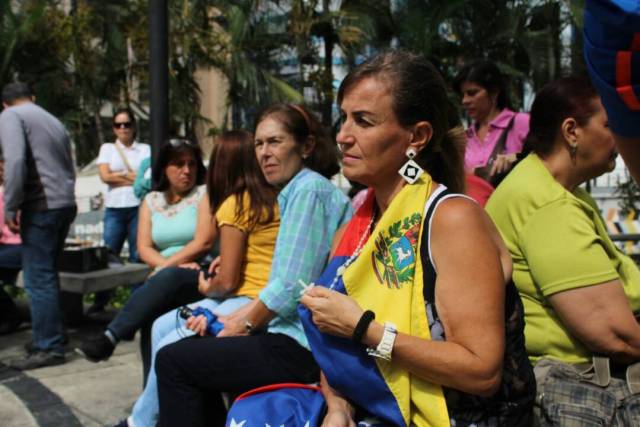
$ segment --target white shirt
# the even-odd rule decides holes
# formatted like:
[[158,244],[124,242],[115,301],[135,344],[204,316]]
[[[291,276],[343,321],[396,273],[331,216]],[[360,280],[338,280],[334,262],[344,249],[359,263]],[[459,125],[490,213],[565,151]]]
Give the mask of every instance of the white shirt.
[[[110,172],[122,172],[128,170],[115,146],[117,143],[133,171],[137,172],[141,161],[150,156],[150,145],[134,141],[130,147],[127,147],[118,140],[114,143],[106,143],[101,146],[97,162],[98,165],[103,164],[108,164]],[[109,186],[105,194],[105,206],[111,208],[115,208],[134,207],[140,205],[140,200],[134,195],[132,185],[116,187]]]

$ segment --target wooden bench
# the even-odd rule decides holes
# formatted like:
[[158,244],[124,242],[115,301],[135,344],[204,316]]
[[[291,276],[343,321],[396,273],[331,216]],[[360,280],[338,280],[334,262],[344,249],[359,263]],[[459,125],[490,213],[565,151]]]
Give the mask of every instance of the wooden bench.
[[[60,285],[60,290],[66,292],[81,294],[91,293],[106,290],[113,289],[119,286],[128,285],[143,282],[149,274],[150,269],[146,264],[136,263],[128,263],[120,266],[83,273],[69,272],[59,271]],[[21,287],[25,287],[21,271],[16,281],[16,286]]]
[[63,272],[59,273],[61,290],[68,292],[79,294],[91,293],[115,288],[119,286],[128,285],[144,282],[151,269],[146,264],[134,263],[128,263],[121,266],[115,267],[83,273]]

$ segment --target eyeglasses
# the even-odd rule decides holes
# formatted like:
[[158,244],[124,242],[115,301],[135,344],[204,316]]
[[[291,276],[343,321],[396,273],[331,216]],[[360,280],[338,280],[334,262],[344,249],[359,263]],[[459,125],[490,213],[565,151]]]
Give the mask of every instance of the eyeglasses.
[[128,129],[132,127],[133,123],[129,121],[127,122],[117,122],[113,123],[113,127],[115,128],[124,129]]
[[168,142],[170,145],[177,148],[183,145],[193,146],[197,145],[195,143],[189,140],[185,139],[169,139]]

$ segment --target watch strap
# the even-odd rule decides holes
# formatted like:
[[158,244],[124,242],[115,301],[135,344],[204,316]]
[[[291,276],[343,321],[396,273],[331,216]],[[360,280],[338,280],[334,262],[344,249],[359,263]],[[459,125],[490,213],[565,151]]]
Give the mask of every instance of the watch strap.
[[392,355],[393,347],[397,334],[397,329],[396,325],[391,322],[384,322],[384,330],[382,338],[380,342],[375,349],[369,347],[367,350],[368,355],[380,358],[387,361],[390,361]]

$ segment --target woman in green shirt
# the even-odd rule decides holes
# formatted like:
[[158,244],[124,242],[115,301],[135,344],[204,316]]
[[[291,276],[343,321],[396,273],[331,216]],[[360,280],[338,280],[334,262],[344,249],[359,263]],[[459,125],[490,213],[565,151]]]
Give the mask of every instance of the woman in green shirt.
[[[613,169],[617,152],[608,126],[606,113],[596,92],[588,80],[574,77],[561,79],[546,85],[538,94],[531,110],[530,132],[524,146],[532,151],[499,186],[485,207],[505,240],[514,262],[513,279],[522,297],[525,309],[525,332],[527,351],[536,368],[539,398],[546,420],[561,426],[565,419],[562,414],[573,413],[580,419],[606,419],[608,424],[625,394],[626,384],[607,380],[610,375],[624,377],[627,366],[640,360],[640,329],[633,312],[640,310],[640,273],[633,261],[618,250],[609,237],[603,220],[593,199],[580,185]],[[614,400],[597,395],[605,390],[616,395]],[[611,358],[612,370],[606,358],[593,358],[594,354]],[[569,378],[575,378],[575,384],[568,386]],[[583,372],[593,367],[589,375]]]

